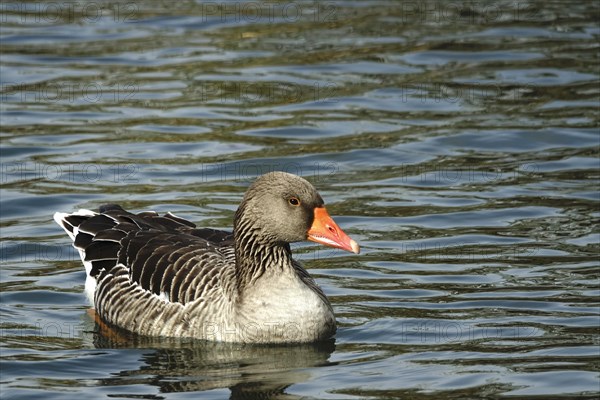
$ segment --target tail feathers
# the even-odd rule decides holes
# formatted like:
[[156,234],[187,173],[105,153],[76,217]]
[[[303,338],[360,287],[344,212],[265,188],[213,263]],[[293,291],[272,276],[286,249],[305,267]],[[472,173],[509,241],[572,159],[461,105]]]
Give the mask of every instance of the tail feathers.
[[[79,252],[88,276],[94,278],[102,269],[114,267],[117,262],[121,239],[126,236],[127,230],[135,230],[139,226],[124,221],[128,221],[128,215],[134,215],[127,212],[117,205],[105,205],[100,208],[107,214],[98,213],[83,209],[71,214],[57,212],[54,216],[55,222],[64,229],[72,240],[74,246]],[[120,229],[113,229],[119,224]]]
[[80,224],[91,217],[97,215],[95,212],[85,209],[81,209],[74,213],[70,214],[58,212],[54,213],[54,219],[57,224],[62,227],[74,242],[77,235],[77,229]]
[[78,211],[71,214],[56,212],[53,217],[56,223],[61,226],[73,241],[73,246],[78,250],[86,271],[87,276],[85,286],[85,293],[91,304],[94,304],[94,295],[96,284],[96,279],[91,276],[92,268],[92,262],[86,260],[85,246],[84,242],[91,242],[92,235],[82,234],[79,231],[79,226],[84,222],[97,214],[91,210],[81,209]]
[[61,226],[73,241],[73,245],[78,251],[86,270],[87,275],[90,276],[92,269],[92,263],[86,260],[85,246],[82,246],[82,241],[91,241],[91,236],[89,235],[80,234],[78,226],[98,213],[85,209],[80,209],[80,210],[71,214],[56,212],[53,217],[56,223]]

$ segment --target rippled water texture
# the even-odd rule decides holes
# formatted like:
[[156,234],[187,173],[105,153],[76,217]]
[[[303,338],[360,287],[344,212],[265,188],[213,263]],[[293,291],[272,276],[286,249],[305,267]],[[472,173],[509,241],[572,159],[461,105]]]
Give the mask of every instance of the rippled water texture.
[[[480,1],[182,2],[133,0],[128,2],[2,2],[1,111],[1,395],[3,399],[162,398],[378,399],[401,398],[598,398],[599,388],[599,67],[600,7],[596,1]],[[135,211],[172,211],[205,227],[228,228],[245,188],[258,174],[280,169],[307,177],[319,189],[340,226],[363,246],[359,256],[306,243],[295,245],[295,252],[331,299],[340,327],[334,341],[313,346],[250,347],[111,336],[98,331],[83,293],[85,273],[67,237],[51,220],[52,213],[115,203]]]

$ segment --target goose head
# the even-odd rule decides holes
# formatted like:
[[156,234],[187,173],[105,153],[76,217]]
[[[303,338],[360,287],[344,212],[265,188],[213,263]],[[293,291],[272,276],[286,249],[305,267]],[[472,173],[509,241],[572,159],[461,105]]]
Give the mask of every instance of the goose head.
[[256,179],[246,192],[242,202],[236,213],[234,224],[234,230],[237,238],[243,241],[244,237],[252,236],[253,240],[246,241],[250,243],[255,242],[269,246],[308,240],[318,243],[358,254],[360,250],[359,245],[346,234],[335,222],[326,210],[323,200],[315,188],[306,180],[298,176],[283,172],[270,172]]

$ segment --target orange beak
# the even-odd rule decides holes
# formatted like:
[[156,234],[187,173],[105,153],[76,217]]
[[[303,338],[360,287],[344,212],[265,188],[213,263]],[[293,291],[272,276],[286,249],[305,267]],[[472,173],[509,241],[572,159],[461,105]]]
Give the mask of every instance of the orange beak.
[[341,249],[358,254],[360,251],[360,246],[344,232],[339,227],[333,220],[324,207],[316,207],[314,210],[314,220],[312,225],[308,232],[308,240],[328,246]]

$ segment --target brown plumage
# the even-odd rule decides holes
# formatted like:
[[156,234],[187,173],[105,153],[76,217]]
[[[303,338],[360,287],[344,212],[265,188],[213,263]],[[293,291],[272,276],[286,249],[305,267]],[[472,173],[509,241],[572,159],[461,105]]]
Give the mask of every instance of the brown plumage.
[[289,243],[308,240],[358,253],[358,245],[345,234],[327,214],[320,196],[311,184],[302,178],[282,172],[273,172],[258,178],[247,191],[234,217],[234,232],[195,228],[193,223],[170,214],[160,216],[154,212],[130,213],[115,205],[101,206],[99,213],[83,210],[72,214],[56,213],[55,219],[71,237],[80,253],[88,275],[86,289],[100,317],[106,322],[139,334],[155,336],[190,337],[218,341],[264,343],[287,342],[309,342],[325,339],[335,334],[336,326],[332,308],[327,298],[305,269],[292,258]]

